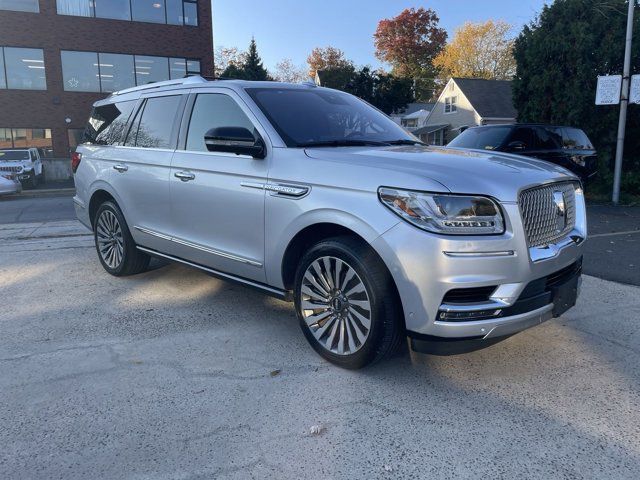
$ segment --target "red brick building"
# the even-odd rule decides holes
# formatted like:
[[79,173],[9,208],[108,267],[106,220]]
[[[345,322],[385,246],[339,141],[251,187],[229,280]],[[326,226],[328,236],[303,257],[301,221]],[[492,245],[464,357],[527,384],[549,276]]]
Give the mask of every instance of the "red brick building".
[[67,157],[84,128],[92,103],[114,91],[136,85],[199,73],[210,76],[213,71],[213,50],[211,0],[0,0],[0,148],[31,146],[42,147],[50,156]]

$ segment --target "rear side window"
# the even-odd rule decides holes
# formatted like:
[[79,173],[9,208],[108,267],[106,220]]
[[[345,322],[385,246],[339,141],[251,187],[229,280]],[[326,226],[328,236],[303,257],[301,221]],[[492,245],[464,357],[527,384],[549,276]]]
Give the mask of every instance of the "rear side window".
[[569,149],[578,149],[589,150],[594,149],[589,139],[585,133],[581,130],[576,128],[563,128],[563,147]]
[[562,142],[562,137],[556,129],[549,128],[543,127],[536,128],[537,144],[537,149],[546,150],[558,149],[561,148]]
[[227,95],[221,94],[199,94],[196,98],[192,112],[187,135],[186,150],[197,151],[208,151],[204,142],[205,133],[211,129],[219,127],[243,127],[255,134],[253,125],[246,115],[232,98]]
[[147,148],[170,148],[173,126],[180,106],[181,98],[180,94],[171,96],[159,97],[150,98],[146,100],[143,107],[139,110],[133,123],[126,141],[125,145]]
[[135,106],[136,100],[131,101],[121,102],[94,107],[84,133],[83,142],[88,143],[102,145],[118,145],[122,144],[124,131],[129,117]]

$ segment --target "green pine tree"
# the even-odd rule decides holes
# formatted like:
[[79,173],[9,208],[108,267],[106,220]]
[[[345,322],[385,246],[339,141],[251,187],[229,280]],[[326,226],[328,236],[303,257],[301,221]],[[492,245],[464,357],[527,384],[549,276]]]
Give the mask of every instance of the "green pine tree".
[[[622,74],[627,5],[626,0],[557,0],[544,7],[539,17],[521,32],[515,43],[514,55],[517,65],[517,71],[513,83],[514,104],[518,111],[518,120],[522,122],[539,122],[573,126],[583,129],[598,149],[601,161],[598,184],[588,186],[586,190],[610,192],[613,153],[615,149],[619,108],[612,106],[595,106],[597,75]],[[630,105],[628,113],[623,182],[623,189],[632,194],[640,195],[640,105]],[[634,41],[632,56],[633,73],[640,73],[640,42]],[[640,34],[640,14],[635,19],[635,35]]]
[[267,70],[264,66],[257,50],[257,46],[254,38],[252,38],[243,63],[238,66],[232,64],[227,67],[221,76],[226,78],[230,78],[261,81],[266,80],[271,80]]

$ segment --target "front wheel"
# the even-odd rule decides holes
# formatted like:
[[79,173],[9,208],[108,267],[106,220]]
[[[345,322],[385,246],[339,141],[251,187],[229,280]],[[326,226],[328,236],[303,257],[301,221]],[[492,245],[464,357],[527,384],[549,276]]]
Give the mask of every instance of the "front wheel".
[[114,202],[108,201],[99,206],[94,223],[94,237],[97,253],[103,268],[109,273],[115,276],[125,276],[139,273],[147,269],[150,257],[137,249],[120,208]]
[[303,257],[297,269],[294,291],[296,311],[304,334],[314,349],[327,360],[344,368],[357,369],[390,355],[397,349],[403,335],[401,311],[391,276],[383,263],[371,248],[360,240],[349,237],[336,237],[319,243],[311,248]]

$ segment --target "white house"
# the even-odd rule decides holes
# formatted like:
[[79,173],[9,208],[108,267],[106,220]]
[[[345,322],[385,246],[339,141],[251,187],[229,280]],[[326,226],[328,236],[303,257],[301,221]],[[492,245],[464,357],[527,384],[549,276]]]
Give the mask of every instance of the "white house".
[[511,81],[477,79],[467,78],[450,78],[426,120],[424,126],[411,132],[425,142],[434,145],[444,145],[465,129],[472,126],[502,123],[515,123],[517,114],[512,101],[512,92]]

